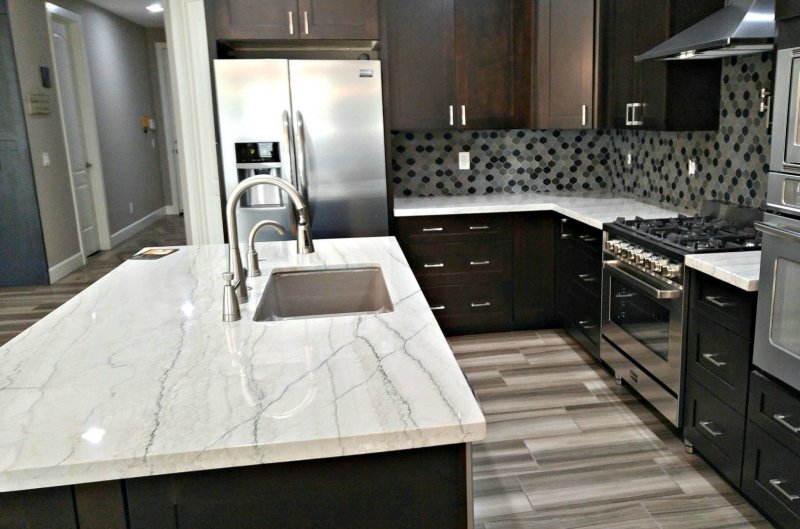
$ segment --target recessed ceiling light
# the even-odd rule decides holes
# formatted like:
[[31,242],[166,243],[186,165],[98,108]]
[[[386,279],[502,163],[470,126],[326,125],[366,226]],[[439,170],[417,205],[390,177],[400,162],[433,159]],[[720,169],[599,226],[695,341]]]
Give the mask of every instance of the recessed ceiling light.
[[164,9],[161,3],[155,3],[146,7],[146,9],[152,13],[158,13],[163,12]]

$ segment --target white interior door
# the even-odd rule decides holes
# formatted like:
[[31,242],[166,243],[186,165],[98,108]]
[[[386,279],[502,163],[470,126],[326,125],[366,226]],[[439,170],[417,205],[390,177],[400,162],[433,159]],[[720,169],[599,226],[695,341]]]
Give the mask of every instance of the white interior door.
[[165,139],[168,150],[168,166],[172,199],[172,205],[176,207],[179,212],[183,212],[183,207],[181,197],[178,148],[175,125],[174,112],[172,97],[172,88],[169,67],[168,47],[164,44],[158,42],[157,49],[158,66],[164,126]]
[[80,116],[80,100],[71,52],[72,47],[67,26],[56,20],[52,20],[51,25],[56,74],[66,136],[70,170],[80,233],[84,255],[88,256],[98,251],[100,247],[96,213],[90,175],[91,165],[87,159],[86,140]]

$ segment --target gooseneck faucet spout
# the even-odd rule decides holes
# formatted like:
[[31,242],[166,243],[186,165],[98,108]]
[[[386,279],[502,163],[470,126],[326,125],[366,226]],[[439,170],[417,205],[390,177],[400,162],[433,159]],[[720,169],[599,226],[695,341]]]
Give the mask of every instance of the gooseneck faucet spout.
[[[228,228],[229,250],[229,264],[228,271],[233,273],[233,283],[239,302],[248,302],[247,285],[239,249],[238,230],[238,225],[236,217],[236,210],[240,199],[247,190],[258,185],[270,185],[278,187],[287,193],[295,209],[297,220],[297,253],[302,254],[309,254],[314,252],[314,247],[309,225],[309,212],[307,204],[297,189],[285,180],[272,176],[253,176],[239,183],[234,189],[226,204],[226,213]],[[231,315],[226,313],[222,315],[224,321],[236,321],[230,319]]]

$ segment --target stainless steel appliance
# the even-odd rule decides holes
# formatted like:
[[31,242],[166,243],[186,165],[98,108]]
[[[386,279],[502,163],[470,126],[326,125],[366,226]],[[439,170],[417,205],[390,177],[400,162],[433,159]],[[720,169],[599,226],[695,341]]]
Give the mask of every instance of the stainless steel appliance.
[[[309,205],[311,231],[316,239],[327,238],[388,235],[388,213],[381,75],[380,61],[251,59],[214,60],[220,145],[226,198],[240,182],[252,176],[265,174],[284,179],[296,187]],[[273,230],[259,232],[258,240],[286,240],[294,238],[296,219],[286,193],[273,186],[253,187],[242,199],[237,213],[240,241],[244,246],[248,232],[261,220],[273,220],[288,228],[284,236]]]
[[643,219],[628,220],[620,219],[604,226],[604,254],[601,326],[602,330],[601,359],[613,369],[618,382],[625,381],[676,426],[680,425],[680,399],[684,356],[683,349],[686,307],[684,261],[685,255],[693,253],[734,251],[758,249],[760,242],[751,218],[759,213],[739,208],[722,208],[709,203],[703,216],[647,220]]
[[767,203],[771,212],[756,227],[763,232],[763,242],[753,363],[758,368],[800,391],[800,48],[779,50],[776,68],[771,165],[768,181]]

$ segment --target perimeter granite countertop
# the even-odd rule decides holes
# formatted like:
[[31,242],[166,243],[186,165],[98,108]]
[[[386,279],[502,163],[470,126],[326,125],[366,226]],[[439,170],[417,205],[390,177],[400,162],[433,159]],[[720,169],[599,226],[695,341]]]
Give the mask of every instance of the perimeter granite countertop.
[[[316,254],[296,256],[293,242],[259,244],[263,276],[249,281],[252,301],[242,306],[242,321],[222,323],[222,273],[226,266],[226,245],[182,247],[175,253],[156,261],[128,261],[0,349],[0,492],[200,470],[406,449],[475,441],[485,437],[485,420],[394,237],[316,241]],[[392,313],[254,323],[253,313],[272,268],[350,266],[377,263],[382,269],[396,310]]]
[[761,251],[747,251],[745,252],[736,252],[709,254],[704,254],[687,256],[685,263],[688,267],[698,270],[746,291],[753,292],[758,291],[759,286]]
[[[607,222],[611,222],[620,217],[632,218],[638,216],[645,218],[671,217],[676,215],[676,211],[644,203],[635,199],[594,192],[585,193],[533,193],[430,197],[394,198],[394,213],[396,217],[463,214],[538,211],[553,211],[599,229]],[[680,211],[680,213],[692,214],[692,212]]]

